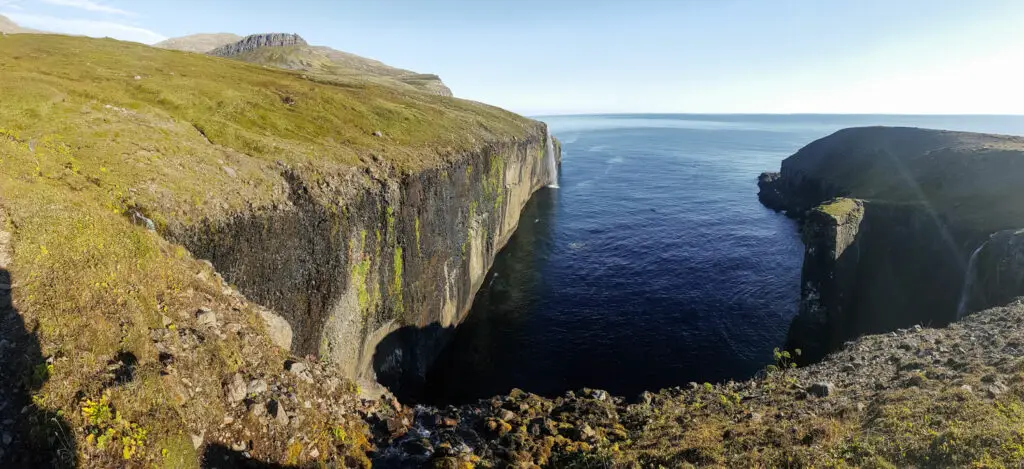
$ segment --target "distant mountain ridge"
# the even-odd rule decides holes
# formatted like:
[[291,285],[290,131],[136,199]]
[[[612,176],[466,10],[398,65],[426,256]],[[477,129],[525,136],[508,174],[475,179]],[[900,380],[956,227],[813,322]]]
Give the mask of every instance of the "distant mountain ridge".
[[453,96],[452,92],[437,75],[420,73],[390,66],[378,61],[327,47],[309,45],[300,35],[278,33],[256,34],[243,37],[223,33],[219,34],[198,34],[165,40],[153,46],[162,48],[209,54],[274,67],[308,72],[326,80],[346,82],[352,79],[357,79],[400,88],[412,89],[443,96]]
[[241,36],[231,33],[214,33],[210,34],[196,34],[168,39],[157,43],[152,46],[166,49],[179,50],[198,53],[205,53],[222,46],[236,42],[242,39]]
[[8,34],[35,33],[43,33],[43,31],[22,27],[8,18],[0,14],[0,32]]

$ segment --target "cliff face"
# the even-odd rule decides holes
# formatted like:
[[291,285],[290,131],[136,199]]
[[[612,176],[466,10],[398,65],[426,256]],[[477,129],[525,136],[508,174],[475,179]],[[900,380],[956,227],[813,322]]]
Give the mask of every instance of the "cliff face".
[[973,253],[968,264],[968,271],[964,281],[962,298],[958,308],[958,317],[975,311],[1009,303],[1019,296],[1024,295],[1024,230],[1012,229],[996,232]]
[[460,323],[495,256],[516,229],[520,211],[535,190],[551,182],[544,159],[558,157],[558,145],[550,154],[545,148],[549,137],[541,124],[525,139],[494,144],[460,157],[443,166],[409,174],[396,173],[386,165],[323,180],[294,168],[281,168],[289,186],[289,204],[262,213],[239,216],[172,235],[199,257],[210,260],[220,273],[252,299],[280,313],[294,329],[293,353],[318,355],[341,368],[348,376],[375,377],[393,384],[406,377],[423,376],[444,342],[446,330]]
[[[810,144],[782,162],[781,173],[765,173],[758,179],[760,201],[767,206],[804,220],[805,255],[800,312],[791,327],[789,346],[807,348],[814,359],[858,334],[884,331],[917,323],[940,325],[956,319],[971,253],[992,232],[1024,225],[1024,198],[1016,188],[1016,180],[1024,175],[1024,139],[1016,137],[919,129],[875,127],[843,130]],[[1009,299],[1024,290],[1001,294]]]
[[201,453],[216,466],[232,455],[303,467],[324,459],[358,467],[367,460],[357,389],[344,376],[369,375],[378,355],[383,372],[417,374],[444,336],[418,332],[443,331],[457,323],[496,252],[514,228],[521,206],[534,190],[547,182],[544,159],[557,157],[557,150],[543,152],[548,137],[545,125],[494,107],[353,76],[354,85],[197,54],[179,53],[121,41],[50,35],[12,35],[0,40],[0,279],[0,362],[3,431],[6,435],[0,467],[144,466],[173,461],[196,467]]
[[805,252],[802,274],[800,307],[788,334],[787,347],[803,349],[804,359],[817,360],[849,339],[864,334],[885,332],[915,324],[941,326],[955,319],[965,270],[959,251],[946,235],[947,227],[923,206],[841,198],[827,202],[806,212],[802,227]]
[[224,57],[230,57],[263,48],[267,47],[304,46],[309,44],[297,34],[271,33],[261,34],[250,35],[236,42],[218,47],[208,52],[207,54]]

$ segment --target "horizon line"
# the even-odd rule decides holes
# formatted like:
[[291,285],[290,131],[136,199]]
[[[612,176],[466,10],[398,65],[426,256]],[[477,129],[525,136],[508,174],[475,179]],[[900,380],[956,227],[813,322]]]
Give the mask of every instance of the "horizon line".
[[794,112],[790,113],[776,112],[656,112],[628,111],[626,112],[581,112],[551,113],[522,113],[526,117],[553,117],[631,115],[653,115],[670,116],[674,115],[713,116],[888,116],[921,117],[1024,117],[1024,114],[978,113],[951,113],[947,114],[929,113],[864,113],[856,112],[852,113],[836,112],[832,113],[818,112]]

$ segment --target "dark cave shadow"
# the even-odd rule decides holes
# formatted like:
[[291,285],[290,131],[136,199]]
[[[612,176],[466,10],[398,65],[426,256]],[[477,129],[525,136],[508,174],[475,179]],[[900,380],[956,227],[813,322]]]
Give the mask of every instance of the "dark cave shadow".
[[56,412],[37,406],[32,399],[33,394],[38,391],[49,378],[48,360],[43,357],[36,324],[30,329],[13,304],[12,293],[13,278],[8,270],[0,268],[0,364],[0,428],[0,444],[0,467],[36,467],[73,468],[77,466],[77,455],[74,436],[67,422]]
[[426,374],[455,333],[456,327],[444,327],[435,322],[424,327],[404,326],[390,333],[376,345],[372,361],[372,366],[378,383],[384,386],[403,403],[420,403],[426,399]]
[[227,469],[236,468],[259,469],[296,469],[310,467],[319,467],[315,465],[300,466],[296,465],[284,465],[260,461],[248,458],[243,452],[234,450],[228,447],[218,443],[212,443],[207,445],[203,453],[201,467],[205,469]]

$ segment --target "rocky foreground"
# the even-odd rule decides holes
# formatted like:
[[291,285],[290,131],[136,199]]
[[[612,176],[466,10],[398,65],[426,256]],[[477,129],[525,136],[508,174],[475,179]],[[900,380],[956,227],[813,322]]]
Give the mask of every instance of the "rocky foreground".
[[769,367],[761,377],[745,382],[716,385],[693,383],[628,400],[597,390],[582,390],[551,399],[517,391],[473,405],[440,409],[419,407],[395,413],[379,422],[375,464],[384,467],[406,467],[420,464],[438,468],[477,467],[665,467],[710,466],[751,467],[970,467],[1017,467],[1024,459],[1024,306],[1019,301],[1008,306],[986,310],[942,329],[915,327],[855,340],[817,365],[788,369],[786,356],[778,355],[779,367]]

